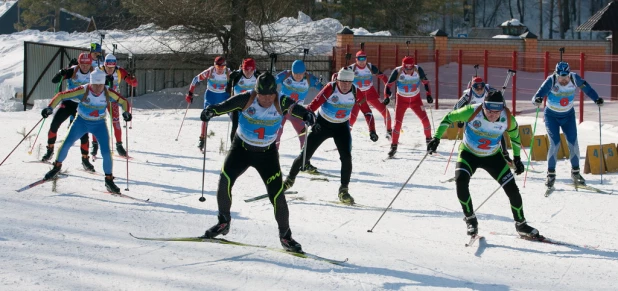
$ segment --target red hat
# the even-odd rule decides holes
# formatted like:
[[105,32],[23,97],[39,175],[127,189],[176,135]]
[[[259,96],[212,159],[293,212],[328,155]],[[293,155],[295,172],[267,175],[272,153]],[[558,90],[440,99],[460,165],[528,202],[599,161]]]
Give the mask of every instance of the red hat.
[[366,52],[365,54],[364,50],[361,50],[356,53],[356,58],[361,57],[367,57]]
[[226,66],[226,62],[224,57],[220,56],[217,56],[215,59],[214,64],[218,66]]
[[473,89],[479,90],[483,88],[485,88],[485,84],[483,79],[480,77],[474,77],[471,82],[470,87],[475,88]]
[[92,64],[92,59],[90,55],[90,53],[81,53],[78,58],[78,63],[81,64]]
[[475,77],[472,79],[472,83],[482,83],[484,82],[482,78],[480,77]]
[[415,64],[415,59],[413,57],[409,56],[405,56],[402,61],[402,66],[405,68],[412,69]]
[[250,58],[246,58],[248,59],[244,59],[242,65],[242,69],[247,70],[253,70],[257,67],[256,66],[254,59]]

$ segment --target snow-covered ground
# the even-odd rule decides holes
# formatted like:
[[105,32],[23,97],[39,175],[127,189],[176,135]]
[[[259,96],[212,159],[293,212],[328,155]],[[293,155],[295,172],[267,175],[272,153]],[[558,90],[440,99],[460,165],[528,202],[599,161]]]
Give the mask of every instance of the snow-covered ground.
[[[124,193],[152,201],[143,203],[104,194],[103,177],[80,171],[79,147],[73,146],[63,166],[71,176],[58,181],[55,193],[50,182],[18,194],[14,190],[41,178],[51,166],[27,162],[37,160],[41,154],[50,120],[45,123],[32,155],[27,155],[35,137],[23,142],[0,168],[0,290],[424,290],[616,290],[618,286],[618,242],[617,219],[618,197],[581,190],[577,193],[568,184],[570,166],[566,160],[558,161],[557,191],[548,198],[543,197],[545,174],[529,172],[524,188],[522,175],[516,178],[522,194],[527,221],[547,237],[592,248],[552,245],[516,239],[508,199],[502,191],[493,196],[478,212],[480,232],[487,237],[472,248],[466,248],[465,224],[453,183],[440,183],[454,174],[454,163],[444,172],[453,141],[443,140],[439,148],[440,157],[428,157],[372,232],[368,233],[424,155],[424,139],[418,118],[410,112],[406,115],[397,159],[382,161],[389,149],[381,116],[376,114],[379,142],[370,142],[363,119],[353,129],[353,171],[350,191],[358,203],[369,207],[349,207],[326,202],[337,200],[338,178],[327,181],[310,181],[311,176],[300,174],[293,189],[300,193],[287,196],[292,230],[305,251],[334,259],[350,259],[346,265],[338,266],[261,249],[203,243],[142,241],[131,238],[129,232],[141,236],[168,237],[200,235],[216,221],[217,207],[215,193],[220,169],[225,157],[218,150],[226,142],[228,117],[216,117],[208,127],[215,133],[207,142],[204,203],[198,201],[202,185],[202,154],[195,148],[199,131],[199,109],[190,109],[178,141],[174,141],[184,113],[182,94],[175,98],[179,109],[136,109],[128,144],[129,152],[134,158],[127,166],[125,160],[115,159],[114,172],[120,189],[130,188]],[[245,204],[243,200],[266,192],[256,170],[250,169],[234,185],[231,230],[226,239],[280,248],[272,206],[265,200]],[[4,159],[22,138],[21,131],[31,129],[40,117],[38,110],[23,112],[0,112],[0,158]],[[339,175],[340,164],[333,142],[328,140],[316,153],[311,162],[324,172]],[[471,182],[473,201],[477,207],[498,185],[483,171],[478,171]],[[283,175],[299,152],[299,144],[290,125],[286,128],[280,152]],[[598,123],[585,122],[579,125],[579,142],[583,154],[587,145],[598,143]],[[611,191],[618,182],[618,175],[614,173],[602,176],[584,175],[590,185]],[[603,128],[604,141],[618,142],[618,127],[606,124]],[[435,125],[447,110],[433,110]],[[531,124],[534,117],[518,117],[520,124]],[[545,162],[532,162],[534,169],[544,171]],[[62,125],[58,140],[62,140],[68,130]],[[99,173],[103,170],[99,159],[94,165]],[[545,133],[540,119],[537,134]],[[139,102],[155,102],[146,97]]]

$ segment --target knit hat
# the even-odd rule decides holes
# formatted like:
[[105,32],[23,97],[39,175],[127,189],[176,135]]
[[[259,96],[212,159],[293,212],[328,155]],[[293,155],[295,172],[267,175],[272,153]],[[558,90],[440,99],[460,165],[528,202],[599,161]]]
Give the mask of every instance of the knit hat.
[[503,96],[501,92],[499,91],[490,91],[488,95],[485,97],[484,102],[484,107],[489,110],[493,110],[500,111],[504,109],[504,105],[505,101]]
[[106,78],[106,73],[98,69],[95,69],[90,75],[90,84],[105,84]]

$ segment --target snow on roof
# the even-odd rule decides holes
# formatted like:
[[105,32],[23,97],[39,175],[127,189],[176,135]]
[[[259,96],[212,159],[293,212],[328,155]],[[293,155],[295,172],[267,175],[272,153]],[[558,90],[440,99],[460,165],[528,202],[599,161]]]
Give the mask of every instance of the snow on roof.
[[82,15],[67,10],[63,8],[60,8],[60,11],[64,12],[73,16],[77,18],[81,19],[85,21],[90,21],[91,19]]
[[1,3],[0,4],[0,17],[4,15],[13,5],[17,3],[17,1],[5,1]]
[[525,26],[525,25],[521,23],[518,19],[512,19],[504,22],[500,25],[501,27],[504,26]]

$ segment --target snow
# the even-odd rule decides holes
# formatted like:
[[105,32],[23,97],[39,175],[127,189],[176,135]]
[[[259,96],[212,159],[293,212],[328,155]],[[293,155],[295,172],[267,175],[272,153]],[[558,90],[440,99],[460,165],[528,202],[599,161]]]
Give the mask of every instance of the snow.
[[517,19],[510,19],[512,20],[508,20],[502,23],[500,26],[526,26]]
[[[566,160],[559,161],[557,191],[548,198],[543,197],[545,174],[529,172],[524,187],[523,176],[515,177],[523,197],[525,214],[529,223],[550,238],[580,245],[593,245],[595,249],[544,244],[517,239],[507,198],[501,190],[478,211],[480,232],[487,237],[472,248],[466,248],[465,224],[453,183],[439,183],[455,174],[453,163],[444,174],[453,141],[443,140],[439,148],[440,157],[429,157],[419,165],[424,153],[424,140],[421,123],[411,111],[406,114],[397,159],[383,161],[389,146],[380,114],[375,115],[380,141],[371,143],[362,117],[353,130],[353,171],[350,191],[356,201],[370,208],[355,208],[325,202],[337,199],[338,179],[331,177],[329,182],[311,181],[311,176],[300,173],[293,189],[300,193],[287,196],[293,233],[305,251],[335,259],[350,259],[344,267],[259,249],[202,243],[139,241],[128,235],[161,237],[198,236],[216,222],[217,207],[215,193],[224,156],[218,150],[227,140],[228,116],[216,117],[208,126],[215,133],[207,142],[204,193],[206,203],[197,201],[202,192],[202,156],[196,148],[200,125],[198,100],[189,110],[178,141],[174,141],[186,109],[181,92],[137,97],[134,118],[127,145],[134,159],[127,164],[118,158],[113,165],[117,184],[126,194],[153,201],[143,203],[104,194],[103,177],[82,172],[78,144],[73,145],[63,167],[71,176],[58,182],[56,193],[48,183],[18,194],[14,190],[41,178],[50,167],[39,163],[24,163],[40,158],[50,120],[45,123],[36,143],[34,137],[40,126],[35,127],[31,137],[22,143],[0,168],[0,260],[3,266],[0,272],[0,289],[11,290],[417,290],[615,290],[618,279],[618,234],[616,230],[618,201],[615,196],[573,190],[568,184],[570,166]],[[257,171],[250,169],[234,185],[231,230],[226,239],[279,248],[273,209],[267,200],[245,204],[243,200],[266,192]],[[18,132],[29,131],[40,117],[37,109],[25,112],[0,112],[1,131],[0,158],[4,159],[23,137]],[[333,141],[327,140],[316,153],[311,162],[324,172],[339,175],[340,163]],[[287,174],[293,160],[299,153],[299,145],[289,124],[285,129],[280,154],[283,175]],[[472,198],[477,207],[498,185],[480,169],[471,180]],[[580,123],[578,133],[583,165],[586,146],[599,143],[598,122]],[[589,184],[607,190],[616,188],[618,174],[612,173],[603,176],[584,174]],[[418,170],[371,233],[367,233],[417,166]],[[618,141],[618,124],[603,124],[603,141]],[[433,122],[437,125],[447,110],[432,110]],[[518,117],[519,124],[532,124],[535,116],[529,114]],[[533,169],[544,171],[546,163],[532,161]],[[66,123],[60,127],[58,141],[67,134]],[[546,133],[541,116],[536,134]],[[102,172],[101,159],[94,162],[97,172]],[[604,113],[615,116],[617,111],[604,109]],[[510,235],[493,235],[491,231]],[[27,153],[33,144],[33,155]]]
[[13,5],[17,3],[17,1],[2,1],[4,2],[0,3],[0,17],[2,17]]

